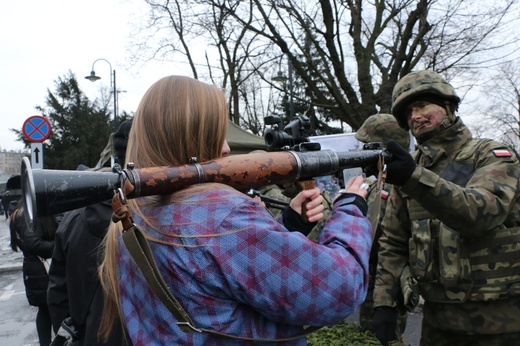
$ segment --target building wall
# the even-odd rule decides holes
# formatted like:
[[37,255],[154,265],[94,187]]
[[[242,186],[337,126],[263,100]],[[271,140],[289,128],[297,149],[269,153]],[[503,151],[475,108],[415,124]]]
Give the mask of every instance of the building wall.
[[25,156],[29,157],[29,152],[13,151],[8,151],[2,150],[4,151],[0,151],[0,172],[2,176],[8,178],[14,175],[20,175],[21,163],[23,157]]

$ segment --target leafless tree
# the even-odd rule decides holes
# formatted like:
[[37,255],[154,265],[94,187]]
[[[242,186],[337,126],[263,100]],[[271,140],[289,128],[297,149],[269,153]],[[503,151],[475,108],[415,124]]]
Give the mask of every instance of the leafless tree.
[[[244,108],[251,107],[251,94],[263,89],[247,89],[253,85],[274,85],[271,78],[282,58],[288,59],[294,70],[295,77],[305,85],[305,94],[297,95],[311,107],[326,109],[329,118],[346,123],[355,131],[370,114],[390,111],[392,89],[399,78],[415,69],[433,69],[451,79],[464,80],[471,89],[475,71],[496,64],[508,51],[509,45],[517,38],[503,35],[505,15],[518,8],[517,0],[474,1],[454,0],[321,0],[317,1],[301,0],[146,0],[151,9],[145,32],[152,32],[144,42],[156,41],[144,47],[137,45],[140,54],[149,50],[149,58],[182,56],[189,65],[195,78],[201,78],[201,70],[205,72],[205,77],[225,87],[229,93],[232,118],[237,124],[242,114],[262,114]],[[202,47],[205,63],[200,63],[194,52]],[[271,105],[263,110],[273,112]],[[250,127],[257,127],[259,123],[252,122]]]
[[[267,63],[258,59],[270,44],[267,40],[260,44],[256,42],[256,34],[248,30],[245,26],[233,25],[234,19],[229,13],[238,5],[223,0],[209,3],[205,1],[167,0],[145,0],[150,9],[146,24],[138,27],[139,36],[134,40],[139,43],[134,45],[133,60],[143,60],[158,59],[165,60],[172,59],[184,61],[189,67],[194,78],[209,80],[227,90],[229,98],[230,110],[230,117],[235,123],[240,124],[241,106],[246,101],[240,88],[244,89],[243,85],[255,72],[248,62],[256,58],[260,65]],[[251,15],[246,15],[241,19],[248,24],[252,19]],[[221,6],[220,2],[227,2],[227,6]],[[248,113],[255,113],[252,109],[248,109]],[[254,98],[249,94],[249,102]]]
[[488,104],[483,108],[484,112],[481,116],[482,122],[486,130],[484,133],[486,137],[496,138],[507,144],[519,152],[520,134],[520,64],[513,62],[507,62],[497,67],[497,72],[493,75],[486,85],[485,92],[488,96],[485,100]]

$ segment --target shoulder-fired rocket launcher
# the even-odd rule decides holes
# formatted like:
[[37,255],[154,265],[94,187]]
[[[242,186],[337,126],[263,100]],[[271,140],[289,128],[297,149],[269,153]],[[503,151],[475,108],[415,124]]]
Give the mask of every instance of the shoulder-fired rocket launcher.
[[271,184],[280,184],[312,179],[314,177],[334,174],[340,170],[353,167],[366,167],[378,164],[381,157],[387,162],[391,156],[385,149],[342,152],[327,150],[302,152],[292,151],[270,152],[227,156],[212,161],[175,166],[135,168],[130,163],[127,168],[108,172],[96,171],[80,171],[31,169],[29,160],[25,158],[22,163],[22,190],[27,216],[31,220],[35,217],[41,217],[71,210],[111,199],[117,189],[123,187],[127,198],[173,193],[194,184],[212,182],[225,184],[244,192],[252,188],[257,188]]

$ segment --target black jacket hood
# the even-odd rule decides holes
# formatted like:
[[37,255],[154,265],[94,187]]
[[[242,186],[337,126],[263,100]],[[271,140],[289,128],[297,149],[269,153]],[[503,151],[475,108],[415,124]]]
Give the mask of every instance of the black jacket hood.
[[81,216],[83,221],[86,226],[87,230],[93,235],[99,238],[103,238],[110,223],[106,221],[111,219],[112,211],[111,200],[109,200],[104,202],[91,205],[84,208]]

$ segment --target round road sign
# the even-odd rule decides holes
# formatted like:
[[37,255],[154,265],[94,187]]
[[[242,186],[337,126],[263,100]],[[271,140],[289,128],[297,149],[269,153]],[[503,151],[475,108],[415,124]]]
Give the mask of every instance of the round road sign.
[[50,136],[51,132],[51,125],[49,121],[45,117],[36,115],[32,116],[25,120],[22,130],[23,134],[28,141],[38,143],[45,141]]

